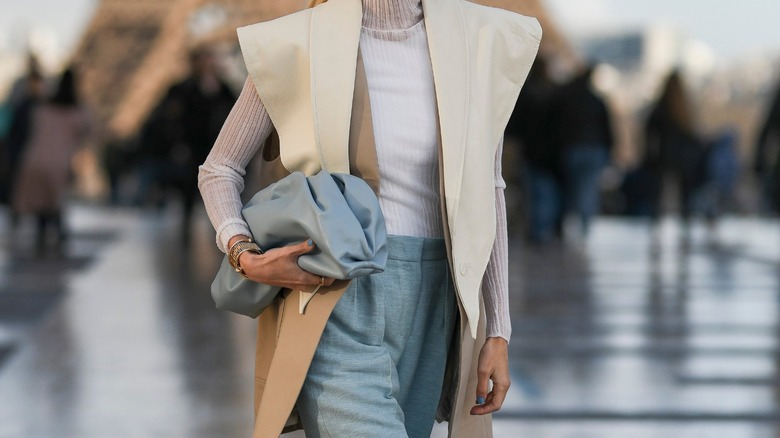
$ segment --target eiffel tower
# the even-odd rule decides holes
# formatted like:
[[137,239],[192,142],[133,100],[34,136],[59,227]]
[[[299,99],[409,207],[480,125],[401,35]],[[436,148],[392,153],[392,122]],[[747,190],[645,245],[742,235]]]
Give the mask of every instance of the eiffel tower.
[[[136,133],[151,110],[171,83],[187,74],[188,67],[187,56],[190,48],[201,43],[221,43],[236,47],[235,27],[272,19],[304,8],[307,0],[101,0],[74,57],[83,76],[84,92],[102,122],[115,136],[128,137]],[[540,0],[476,0],[480,3],[509,9],[540,18],[545,32],[543,51],[565,53],[568,46],[549,18]]]

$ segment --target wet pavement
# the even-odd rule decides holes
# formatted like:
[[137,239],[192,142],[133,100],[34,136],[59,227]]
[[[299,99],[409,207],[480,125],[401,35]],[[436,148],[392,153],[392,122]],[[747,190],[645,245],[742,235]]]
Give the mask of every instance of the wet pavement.
[[[716,240],[709,238],[703,226],[694,227],[691,241],[684,244],[674,221],[665,221],[655,242],[646,223],[603,218],[586,241],[531,249],[514,240],[511,246],[511,302],[514,334],[510,350],[513,385],[504,408],[495,418],[496,437],[546,438],[675,437],[759,438],[780,436],[780,223],[755,219],[730,219],[723,222]],[[80,205],[68,210],[73,232],[64,255],[33,256],[29,223],[10,236],[2,214],[0,221],[0,437],[241,437],[250,435],[254,325],[251,319],[214,310],[207,290],[220,258],[204,216],[195,223],[198,231],[189,247],[180,244],[176,211],[145,212]],[[433,436],[446,436],[439,426]]]

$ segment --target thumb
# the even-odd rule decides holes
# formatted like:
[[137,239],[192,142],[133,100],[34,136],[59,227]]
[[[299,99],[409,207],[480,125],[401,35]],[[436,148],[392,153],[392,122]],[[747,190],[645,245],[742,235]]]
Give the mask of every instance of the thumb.
[[315,247],[314,241],[310,239],[300,243],[292,247],[291,254],[298,256],[311,252]]
[[478,372],[478,379],[476,391],[476,399],[475,403],[478,405],[481,405],[485,403],[489,390],[489,382],[490,374],[485,372]]

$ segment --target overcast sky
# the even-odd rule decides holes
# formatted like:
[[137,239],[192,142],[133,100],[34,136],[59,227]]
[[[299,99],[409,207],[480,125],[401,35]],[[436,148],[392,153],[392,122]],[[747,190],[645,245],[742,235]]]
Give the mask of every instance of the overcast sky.
[[23,44],[24,36],[30,28],[46,29],[62,48],[68,49],[74,46],[91,15],[98,0],[0,0],[0,45],[10,45],[13,49]]
[[[780,52],[780,32],[776,31],[780,26],[780,1],[775,0],[545,0],[564,31],[570,34],[583,30],[639,27],[658,22],[676,24],[690,35],[707,43],[719,54],[729,57],[768,51]],[[98,0],[0,0],[0,46],[18,47],[26,29],[33,27],[49,29],[52,36],[62,48],[69,49],[73,47]]]

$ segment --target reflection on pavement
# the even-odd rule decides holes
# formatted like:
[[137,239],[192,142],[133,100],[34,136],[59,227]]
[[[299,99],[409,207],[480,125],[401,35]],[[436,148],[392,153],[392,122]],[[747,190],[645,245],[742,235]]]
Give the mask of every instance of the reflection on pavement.
[[[778,431],[778,355],[780,263],[780,226],[767,220],[727,219],[715,244],[698,229],[689,248],[676,243],[676,224],[665,222],[659,246],[653,245],[646,224],[603,218],[587,242],[536,249],[514,242],[511,248],[510,273],[513,337],[510,350],[513,385],[503,410],[495,416],[496,437],[773,437]],[[178,243],[176,214],[77,206],[69,213],[74,233],[65,256],[34,259],[4,234],[0,246],[0,437],[108,436],[171,437],[248,437],[252,426],[252,374],[254,347],[254,321],[215,310],[208,289],[220,257],[213,243],[213,234],[202,215],[196,225],[203,231],[188,248]],[[446,429],[438,425],[433,436],[446,436]]]

